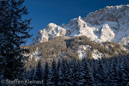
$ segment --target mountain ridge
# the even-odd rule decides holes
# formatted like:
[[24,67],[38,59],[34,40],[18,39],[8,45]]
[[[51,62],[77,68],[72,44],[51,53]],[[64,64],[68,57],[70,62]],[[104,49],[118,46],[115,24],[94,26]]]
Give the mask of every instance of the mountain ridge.
[[47,41],[55,37],[60,36],[66,36],[70,37],[77,36],[85,36],[92,40],[93,41],[101,43],[103,42],[110,41],[116,42],[120,43],[124,45],[128,45],[129,41],[128,42],[129,30],[129,11],[129,5],[119,5],[115,6],[107,6],[103,9],[98,10],[94,12],[89,13],[87,16],[88,17],[81,18],[81,16],[80,16],[77,18],[72,18],[68,24],[63,24],[60,26],[57,25],[53,23],[49,23],[45,29],[39,31],[36,37],[34,38],[33,39],[31,45],[35,45],[34,44]]

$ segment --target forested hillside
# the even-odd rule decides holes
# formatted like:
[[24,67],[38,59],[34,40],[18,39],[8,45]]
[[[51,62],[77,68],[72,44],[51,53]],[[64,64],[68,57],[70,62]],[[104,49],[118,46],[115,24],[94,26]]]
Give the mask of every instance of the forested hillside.
[[37,64],[35,71],[33,68],[31,71],[27,71],[26,74],[26,79],[33,80],[43,80],[45,86],[82,86],[128,86],[129,84],[129,63],[128,65],[129,59],[129,55],[127,55],[127,56],[107,58],[103,58],[98,60],[92,59],[92,60],[84,58],[82,61],[78,61],[73,59],[71,61],[65,60],[67,59],[58,60],[57,64],[54,59],[49,67],[47,61],[44,66],[43,68],[40,63],[41,61],[38,62],[38,66]]
[[73,38],[67,37],[58,37],[54,38],[47,42],[39,43],[35,44],[37,45],[29,46],[23,46],[20,48],[29,49],[30,52],[28,53],[24,53],[25,56],[29,56],[28,60],[26,60],[25,65],[26,70],[28,70],[32,68],[35,68],[38,60],[41,60],[42,65],[44,65],[46,61],[50,64],[48,65],[50,65],[53,59],[54,59],[57,63],[58,59],[62,59],[64,58],[68,60],[74,59],[77,60],[82,60],[83,58],[96,59],[106,58],[122,56],[123,55],[127,55],[129,52],[127,47],[114,42],[107,42],[99,43],[92,41],[88,38],[85,36],[82,36],[78,37],[71,37]]

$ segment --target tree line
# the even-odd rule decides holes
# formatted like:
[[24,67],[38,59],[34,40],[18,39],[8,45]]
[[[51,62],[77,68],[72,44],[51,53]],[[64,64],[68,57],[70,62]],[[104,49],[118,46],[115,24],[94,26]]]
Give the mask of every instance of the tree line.
[[69,61],[65,59],[59,60],[58,60],[57,64],[53,59],[51,66],[48,66],[48,65],[47,61],[42,69],[42,67],[40,61],[38,63],[36,68],[31,70],[32,71],[26,71],[25,75],[26,79],[33,80],[43,80],[44,82],[45,83],[41,85],[44,86],[128,86],[129,84],[129,63],[128,65],[129,59],[129,55],[121,57],[104,58],[96,60],[94,59],[87,59],[85,58],[81,60],[83,61],[79,61],[72,59],[74,60]]

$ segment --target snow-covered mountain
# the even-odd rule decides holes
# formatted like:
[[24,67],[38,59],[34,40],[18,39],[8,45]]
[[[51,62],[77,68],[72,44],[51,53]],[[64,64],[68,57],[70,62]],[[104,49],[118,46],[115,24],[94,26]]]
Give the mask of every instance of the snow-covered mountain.
[[121,5],[117,6],[108,6],[103,9],[98,10],[94,12],[92,12],[87,15],[87,17],[81,18],[81,16],[80,16],[77,18],[71,19],[71,21],[67,24],[63,24],[60,26],[57,25],[53,23],[49,23],[45,29],[39,31],[36,37],[34,38],[33,39],[31,44],[34,45],[34,44],[47,41],[55,37],[60,36],[66,36],[70,37],[77,36],[81,36],[83,35],[87,37],[93,41],[101,43],[104,42],[108,41],[119,42],[125,45],[127,45],[129,43],[128,39],[129,39],[129,5]]

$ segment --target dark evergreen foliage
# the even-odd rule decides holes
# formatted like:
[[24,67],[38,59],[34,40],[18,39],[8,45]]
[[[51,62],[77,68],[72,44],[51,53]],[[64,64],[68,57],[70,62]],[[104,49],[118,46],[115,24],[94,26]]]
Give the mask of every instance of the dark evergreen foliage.
[[56,65],[55,61],[53,61],[51,66],[49,68],[47,62],[46,65],[44,68],[43,76],[44,75],[45,75],[43,79],[45,80],[45,83],[48,83],[44,86],[128,86],[129,82],[129,68],[128,63],[129,59],[129,55],[126,56],[120,57],[114,57],[106,59],[102,58],[103,59],[94,60],[84,59],[81,61],[72,60],[68,62],[66,59],[59,60]]
[[43,76],[44,85],[47,86],[47,85],[48,81],[47,83],[48,79],[49,70],[48,66],[48,62],[46,62],[44,67]]
[[31,37],[31,34],[30,36],[29,31],[33,28],[29,27],[30,22],[30,18],[28,21],[27,19],[23,20],[22,19],[23,16],[28,14],[27,9],[24,5],[23,7],[22,5],[24,1],[25,0],[1,0],[0,3],[0,60],[1,58],[0,65],[0,75],[3,75],[3,79],[12,79],[10,80],[19,79],[23,79],[23,77],[24,67],[23,69],[24,63],[23,65],[24,56],[22,54],[23,51],[25,51],[25,49],[21,49],[20,46],[26,42],[26,39]]
[[59,76],[58,86],[66,86],[64,85],[69,86],[70,82],[69,84],[70,81],[69,76],[69,69],[68,65],[67,60],[63,59],[61,62],[61,64],[59,70],[59,74],[58,72]]
[[57,86],[57,73],[56,68],[57,70],[56,65],[56,63],[53,59],[53,61],[50,68],[48,78],[47,85],[50,86]]
[[[129,84],[129,68],[128,64],[129,60],[129,55],[121,57],[104,58],[96,60],[94,59],[87,59],[85,58],[81,61],[74,60],[68,61],[65,59],[61,59],[56,63],[54,60],[49,68],[47,61],[45,64],[43,75],[44,75],[42,79],[43,81],[44,79],[44,86],[128,86]],[[40,81],[40,78],[39,79]]]
[[79,86],[94,86],[94,82],[93,73],[90,68],[88,61],[85,57],[82,61],[80,68],[80,75],[79,82]]
[[43,76],[43,73],[41,65],[41,61],[38,62],[35,72],[34,79],[35,80],[42,80]]
[[70,63],[70,67],[71,65],[70,70],[70,86],[74,86],[78,85],[79,80],[79,76],[80,72],[78,71],[80,66],[79,65],[75,60],[72,60]]

